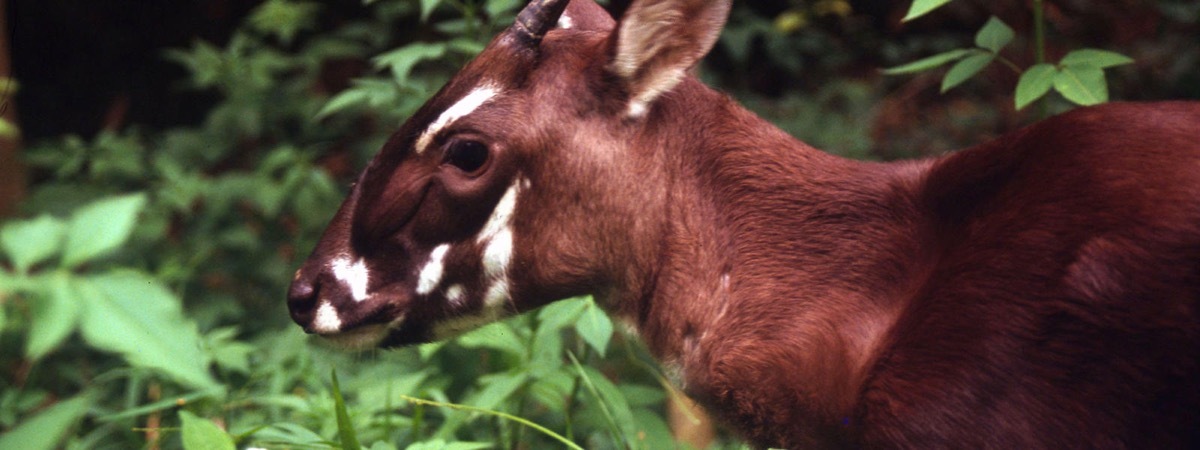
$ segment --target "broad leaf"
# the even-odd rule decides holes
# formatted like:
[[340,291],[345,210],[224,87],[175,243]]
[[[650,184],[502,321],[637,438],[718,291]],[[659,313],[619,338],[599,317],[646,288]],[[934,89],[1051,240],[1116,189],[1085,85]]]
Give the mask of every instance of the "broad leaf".
[[180,301],[154,279],[137,272],[125,271],[75,279],[75,289],[84,305],[80,330],[86,342],[98,348],[120,353],[134,366],[151,368],[166,374],[187,385],[197,388],[213,388],[219,386],[208,371],[208,358],[201,350],[201,338],[194,323],[184,317]]
[[537,316],[538,322],[538,333],[554,331],[564,328],[574,323],[586,307],[587,303],[584,297],[575,297],[554,302],[542,307]]
[[58,448],[61,441],[81,418],[87,413],[92,401],[89,396],[80,396],[69,400],[60,402],[39,413],[35,416],[19,424],[0,437],[0,449],[43,450],[52,450]]
[[989,50],[994,53],[999,53],[1002,48],[1012,41],[1014,37],[1014,31],[1002,21],[993,15],[979,31],[975,38],[975,42],[978,47]]
[[901,21],[909,21],[924,15],[941,6],[952,1],[950,0],[914,0],[906,15]]
[[943,79],[941,90],[943,93],[964,82],[974,76],[992,62],[995,58],[995,54],[978,51],[976,53],[956,63],[947,73]]
[[528,354],[526,339],[519,335],[513,327],[504,322],[495,322],[464,334],[457,339],[459,345],[468,348],[487,348],[502,351],[523,358]]
[[1107,84],[1103,70],[1097,67],[1082,65],[1084,66],[1064,66],[1054,77],[1054,89],[1069,100],[1079,105],[1088,106],[1106,102],[1108,98]]
[[493,374],[482,377],[479,382],[483,385],[482,389],[468,399],[465,403],[472,406],[484,409],[492,410],[496,409],[506,400],[525,384],[529,377],[526,372],[512,372],[506,373]]
[[1054,65],[1043,63],[1029,68],[1022,74],[1017,85],[1015,95],[1015,107],[1019,110],[1042,97],[1053,87],[1055,75],[1059,72]]
[[34,298],[31,307],[30,329],[25,351],[26,356],[33,360],[38,360],[58,346],[76,329],[79,322],[79,314],[83,306],[72,285],[71,276],[66,272],[57,272],[47,277],[48,285],[41,296]]
[[1134,62],[1134,60],[1121,54],[1109,51],[1093,49],[1083,49],[1073,51],[1064,56],[1060,63],[1063,67],[1074,66],[1088,66],[1102,69],[1110,67],[1128,64]]
[[446,45],[439,43],[427,43],[417,42],[380,55],[373,59],[374,65],[379,68],[389,68],[395,81],[401,84],[405,84],[414,65],[424,60],[441,58],[446,52]]
[[87,205],[74,212],[68,224],[66,240],[63,256],[63,264],[68,267],[74,267],[115,249],[123,244],[130,236],[137,219],[146,202],[145,194],[133,194],[102,199]]
[[938,67],[947,63],[958,60],[974,52],[972,50],[964,49],[956,49],[924,58],[919,60],[896,67],[885,69],[882,72],[887,75],[893,75],[914,73],[923,71]]
[[579,320],[576,324],[576,329],[579,334],[587,344],[597,351],[599,355],[604,356],[608,345],[613,334],[613,325],[609,317],[593,302],[588,302],[587,306]]
[[182,425],[181,429],[183,448],[187,450],[236,450],[235,444],[231,436],[210,420],[199,417],[192,413],[182,409],[179,413]]
[[58,253],[61,249],[66,226],[59,220],[48,215],[44,215],[32,220],[22,221],[15,221],[5,224],[0,231],[0,247],[8,256],[17,272],[26,273],[30,267],[51,257]]

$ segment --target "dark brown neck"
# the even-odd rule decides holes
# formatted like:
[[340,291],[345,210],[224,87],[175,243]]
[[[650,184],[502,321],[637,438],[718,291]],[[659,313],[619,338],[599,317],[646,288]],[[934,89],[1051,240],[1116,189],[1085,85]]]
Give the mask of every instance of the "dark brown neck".
[[[893,165],[856,162],[825,154],[791,137],[717,93],[689,79],[672,102],[664,102],[652,129],[697,130],[691,135],[647,136],[671,161],[669,192],[653,281],[639,297],[626,299],[622,312],[635,322],[649,347],[695,396],[717,402],[732,401],[724,396],[801,396],[818,415],[844,414],[852,406],[869,363],[905,300],[897,296],[917,277],[910,271],[921,252],[918,238],[921,227],[911,200],[924,164]],[[811,392],[733,392],[754,379],[788,378],[773,386],[808,387]]]

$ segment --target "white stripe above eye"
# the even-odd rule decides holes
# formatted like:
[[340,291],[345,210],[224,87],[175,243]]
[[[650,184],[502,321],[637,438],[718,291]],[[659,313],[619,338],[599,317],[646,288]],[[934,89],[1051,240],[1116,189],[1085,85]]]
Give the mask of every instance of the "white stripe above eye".
[[497,95],[500,91],[494,84],[485,84],[474,89],[461,99],[447,109],[433,122],[427,128],[419,137],[415,146],[415,153],[422,154],[430,144],[437,133],[457,120],[468,115]]

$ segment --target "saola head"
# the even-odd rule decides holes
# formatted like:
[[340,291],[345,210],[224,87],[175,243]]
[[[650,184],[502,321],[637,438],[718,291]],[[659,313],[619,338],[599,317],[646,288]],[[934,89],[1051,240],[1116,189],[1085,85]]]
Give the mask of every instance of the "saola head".
[[521,11],[515,23],[496,38],[392,136],[362,174],[291,286],[287,300],[293,319],[310,332],[327,336],[349,347],[396,346],[442,338],[555,299],[587,293],[607,294],[641,282],[645,273],[634,270],[654,245],[657,222],[652,213],[666,200],[660,152],[636,144],[652,121],[656,102],[679,83],[713,44],[728,11],[729,1],[676,1],[635,3],[619,24],[590,0],[537,0]]

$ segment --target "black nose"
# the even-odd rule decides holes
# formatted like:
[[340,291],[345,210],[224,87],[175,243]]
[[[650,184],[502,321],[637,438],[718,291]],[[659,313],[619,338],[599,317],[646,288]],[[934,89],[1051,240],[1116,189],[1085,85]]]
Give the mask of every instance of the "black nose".
[[316,277],[308,277],[301,275],[294,280],[289,289],[287,302],[291,318],[308,333],[312,333],[312,325],[315,313],[320,288]]

